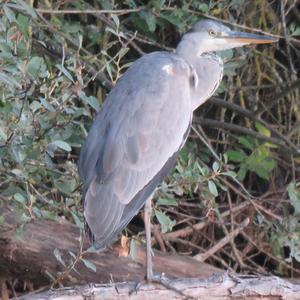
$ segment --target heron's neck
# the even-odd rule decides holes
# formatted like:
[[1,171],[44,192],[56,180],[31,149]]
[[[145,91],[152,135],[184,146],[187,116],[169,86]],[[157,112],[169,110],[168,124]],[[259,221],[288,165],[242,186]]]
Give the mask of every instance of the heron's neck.
[[193,65],[193,61],[194,62],[205,52],[206,46],[205,40],[203,40],[199,41],[199,39],[196,35],[194,36],[191,35],[187,36],[183,36],[182,40],[181,40],[176,49],[176,53],[183,58],[192,65]]
[[196,47],[200,45],[198,43],[196,44],[194,40],[190,39],[185,39],[183,38],[176,48],[176,52],[179,56],[183,58],[189,63],[193,66],[193,62],[201,55],[201,53],[198,48]]
[[196,88],[191,89],[191,96],[192,106],[193,110],[194,110],[203,103],[210,97],[211,97],[221,81],[223,73],[223,63],[220,57],[213,52],[206,53],[200,49],[204,49],[208,45],[200,44],[198,40],[196,44],[192,39],[183,39],[179,44],[175,52],[181,57],[185,59],[195,70],[197,74],[198,78],[198,83]]

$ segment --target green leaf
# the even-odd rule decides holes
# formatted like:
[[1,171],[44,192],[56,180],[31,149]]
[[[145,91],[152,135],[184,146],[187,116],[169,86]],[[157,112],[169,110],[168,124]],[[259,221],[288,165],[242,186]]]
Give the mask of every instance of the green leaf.
[[150,32],[154,32],[156,28],[156,19],[155,15],[148,11],[141,11],[140,14],[141,17],[145,20],[147,25]]
[[55,187],[59,189],[61,191],[66,194],[70,194],[75,190],[77,183],[75,178],[69,179],[65,178],[61,178],[58,180],[54,181],[54,183]]
[[15,0],[13,1],[17,4],[13,5],[15,4],[10,4],[10,7],[14,7],[18,9],[22,9],[24,11],[29,15],[34,18],[37,18],[37,15],[34,9],[23,0]]
[[233,178],[236,178],[237,177],[237,173],[233,171],[225,171],[227,172],[222,172],[222,176],[223,175]]
[[209,9],[209,6],[207,4],[203,3],[199,4],[198,4],[197,8],[203,13],[208,13]]
[[157,203],[157,205],[173,206],[178,206],[178,203],[176,199],[174,198],[163,198],[159,197],[156,203]]
[[297,27],[292,33],[291,35],[294,36],[300,36],[300,27]]
[[215,183],[211,180],[208,181],[208,186],[210,193],[216,197],[218,196],[218,191]]
[[253,150],[256,146],[254,139],[248,136],[243,136],[238,139],[239,143],[243,145],[244,147],[248,149]]
[[0,127],[0,141],[2,142],[6,141],[8,137],[7,136],[6,130],[4,130],[8,128],[4,128]]
[[118,30],[120,26],[120,22],[118,16],[114,14],[111,14],[111,18],[112,18],[116,26],[117,30]]
[[183,25],[182,19],[180,15],[178,16],[177,16],[174,14],[168,13],[170,12],[167,12],[160,14],[160,18],[167,20],[169,22],[174,25],[178,27],[180,31],[182,29]]
[[59,148],[68,152],[70,152],[72,149],[68,143],[64,141],[58,140],[55,141],[51,143],[51,144]]
[[86,103],[91,106],[91,107],[97,111],[99,110],[99,100],[93,96],[86,96],[86,95],[82,90],[79,94],[80,99],[81,99]]
[[126,55],[130,49],[127,47],[122,47],[118,53],[119,59],[120,59]]
[[295,182],[291,182],[288,186],[287,189],[289,197],[289,199],[294,208],[295,212],[295,213],[300,214],[300,191],[297,187]]
[[212,166],[213,171],[216,173],[218,172],[219,168],[219,163],[216,161],[215,161]]
[[215,91],[213,95],[218,96],[220,94],[224,93],[228,89],[225,82],[223,81],[222,80],[218,87]]
[[26,202],[26,198],[21,194],[20,193],[16,193],[15,195],[14,193],[14,199],[20,203],[24,204]]
[[230,150],[226,152],[226,154],[229,160],[233,162],[243,162],[247,157],[247,156],[243,150],[238,151],[232,150]]
[[3,73],[0,73],[0,83],[1,81],[7,84],[12,89],[16,88],[14,87],[21,89],[22,87],[19,82],[10,76],[7,75]]
[[271,133],[269,129],[268,129],[260,123],[259,122],[255,122],[255,127],[258,132],[263,135],[267,137],[270,137],[271,135]]
[[294,22],[292,22],[289,28],[292,36],[300,36],[300,26],[299,26]]
[[72,211],[71,212],[72,216],[77,227],[81,229],[84,229],[84,225],[83,223],[76,214]]
[[57,216],[55,212],[44,210],[40,210],[41,214],[44,219],[53,220],[54,222],[57,218]]
[[65,268],[66,266],[66,265],[63,259],[62,258],[61,253],[59,249],[55,248],[53,254],[54,252],[54,255],[58,262],[60,262]]
[[29,35],[29,19],[28,17],[21,14],[18,14],[17,19],[16,17],[16,22],[19,29],[22,33],[24,36],[28,37]]
[[3,8],[5,14],[9,21],[10,23],[11,21],[11,23],[16,21],[16,19],[14,11],[10,9],[7,5],[4,5]]
[[161,226],[162,233],[165,233],[172,230],[172,229],[176,223],[176,221],[175,220],[171,220],[165,213],[158,210],[155,210],[155,215]]
[[39,98],[41,105],[49,111],[52,112],[56,112],[55,108],[43,97],[39,97]]
[[263,179],[268,180],[270,177],[270,173],[262,166],[256,166],[255,171],[256,174]]
[[243,164],[242,164],[238,172],[237,173],[237,178],[242,181],[243,180],[244,180],[246,176],[247,170],[246,166]]
[[37,78],[39,74],[41,67],[43,63],[43,58],[39,57],[32,57],[28,63],[26,67],[26,71],[35,78]]
[[73,77],[72,76],[68,70],[62,65],[61,64],[57,64],[56,66],[69,80],[74,83]]
[[93,272],[96,272],[96,265],[92,262],[88,260],[82,258],[81,260],[87,268],[91,269]]

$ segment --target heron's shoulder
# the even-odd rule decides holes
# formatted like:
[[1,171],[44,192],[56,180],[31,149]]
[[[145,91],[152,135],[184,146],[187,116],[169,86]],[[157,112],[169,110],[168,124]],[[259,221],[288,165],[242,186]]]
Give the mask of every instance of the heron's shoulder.
[[153,52],[145,55],[138,60],[135,67],[145,70],[148,66],[148,69],[151,74],[155,74],[159,73],[167,75],[167,76],[172,75],[180,75],[178,74],[185,75],[183,74],[189,75],[191,72],[191,67],[189,63],[175,53],[167,52],[159,51],[161,52]]
[[157,51],[159,52],[154,52],[147,54],[146,54],[140,58],[137,62],[141,64],[149,64],[149,63],[154,66],[156,65],[158,66],[162,66],[166,64],[171,64],[183,67],[188,67],[189,64],[182,58],[175,53],[162,51]]

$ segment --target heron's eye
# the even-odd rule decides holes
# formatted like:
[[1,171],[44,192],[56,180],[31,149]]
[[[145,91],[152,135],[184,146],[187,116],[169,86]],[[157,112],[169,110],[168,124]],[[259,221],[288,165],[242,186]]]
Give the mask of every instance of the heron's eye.
[[209,29],[208,32],[210,36],[215,37],[217,34],[217,32],[211,29]]

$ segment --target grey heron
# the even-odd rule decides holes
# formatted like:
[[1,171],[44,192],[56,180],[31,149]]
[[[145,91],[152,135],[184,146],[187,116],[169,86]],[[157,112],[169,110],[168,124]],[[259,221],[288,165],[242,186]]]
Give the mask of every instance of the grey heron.
[[219,86],[223,73],[223,64],[221,58],[214,52],[252,44],[272,43],[277,40],[271,37],[249,33],[233,31],[221,23],[209,20],[203,20],[194,24],[190,30],[184,34],[174,53],[164,52],[154,52],[143,56],[133,63],[118,81],[107,97],[102,108],[94,120],[80,155],[79,172],[84,184],[83,194],[84,216],[87,230],[93,244],[99,249],[104,248],[111,243],[145,204],[145,218],[147,253],[147,279],[153,279],[151,255],[151,242],[150,219],[151,197],[157,187],[175,164],[177,155],[187,139],[191,126],[193,111],[208,99]]

